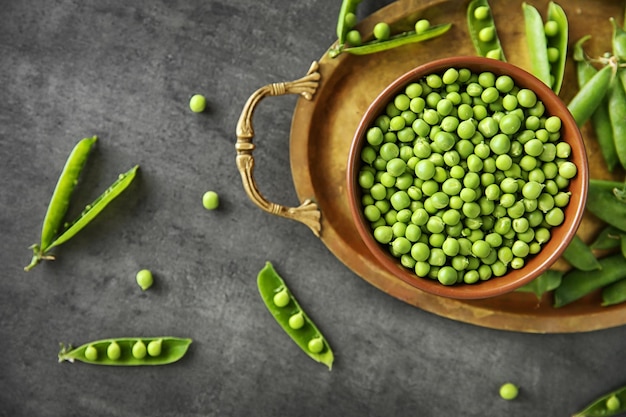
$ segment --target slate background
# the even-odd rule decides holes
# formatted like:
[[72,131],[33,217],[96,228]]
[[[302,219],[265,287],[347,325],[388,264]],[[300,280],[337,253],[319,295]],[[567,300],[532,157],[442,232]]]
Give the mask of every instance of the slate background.
[[[334,40],[339,0],[155,0],[3,0],[0,9],[0,238],[0,416],[158,416],[162,417],[221,416],[568,416],[598,395],[625,384],[625,327],[580,334],[535,335],[487,329],[450,320],[414,308],[380,292],[347,269],[305,226],[261,212],[246,198],[234,161],[235,125],[247,96],[263,84],[299,78]],[[78,139],[95,134],[101,137],[75,195],[74,215],[134,163],[142,165],[139,177],[126,194],[109,206],[96,221],[57,251],[58,260],[25,273],[21,268],[30,261],[29,245],[37,241],[47,204],[68,153]],[[189,354],[178,363],[166,367],[110,368],[57,362],[58,342],[78,344],[105,337],[171,335],[194,338]],[[310,360],[289,341],[267,313],[256,291],[255,276],[267,260],[272,261],[333,345],[337,358],[332,372]],[[255,152],[257,178],[264,194],[285,205],[297,202],[289,167],[288,135],[295,97],[266,100],[254,117],[261,144]],[[147,292],[139,291],[133,276],[141,267],[153,270],[157,284]],[[521,394],[514,402],[501,401],[496,390],[507,380],[520,385]],[[219,211],[207,212],[200,203],[203,192],[216,189],[223,201]],[[196,115],[187,109],[190,94],[204,93],[209,101],[206,113]],[[367,15],[390,1],[364,1],[359,13]]]

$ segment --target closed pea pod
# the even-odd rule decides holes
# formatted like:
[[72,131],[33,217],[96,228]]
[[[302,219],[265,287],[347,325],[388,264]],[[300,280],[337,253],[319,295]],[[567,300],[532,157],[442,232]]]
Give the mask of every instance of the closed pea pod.
[[609,417],[623,414],[626,410],[626,386],[614,390],[605,394],[596,399],[580,411],[573,415],[573,417]]
[[601,69],[588,80],[570,101],[567,106],[578,126],[582,126],[591,116],[598,107],[606,95],[608,91],[615,74],[615,70],[610,64]]
[[[58,355],[59,362],[67,361],[71,362],[78,361],[98,365],[129,366],[162,365],[174,363],[182,358],[186,353],[193,340],[188,338],[168,337],[149,338],[138,337],[136,338],[123,338],[103,339],[91,342],[75,348],[63,346]],[[145,355],[145,346],[155,342],[160,341],[160,351],[154,355]],[[138,354],[139,349],[135,346],[144,346],[143,355]]]
[[45,255],[60,230],[70,203],[70,198],[78,182],[81,173],[86,163],[89,154],[97,140],[97,136],[83,139],[76,144],[69,156],[60,175],[54,190],[43,221],[40,243],[32,246],[33,252],[33,258],[30,264],[24,268],[27,272],[35,266],[43,259],[55,259]]
[[[291,338],[310,358],[327,366],[331,370],[334,359],[333,353],[328,343],[314,323],[307,314],[303,311],[298,302],[288,289],[285,282],[278,274],[271,263],[267,262],[265,266],[259,273],[257,279],[257,284],[259,292],[268,310],[276,321]],[[284,292],[289,296],[287,304],[279,306],[274,303],[274,294]],[[302,326],[294,328],[290,325],[290,318],[296,314],[301,314],[304,321]]]
[[586,209],[605,222],[626,233],[626,203],[619,200],[615,193],[617,191],[623,190],[625,184],[621,182],[595,179],[589,179],[588,195]]
[[471,39],[478,55],[485,57],[506,61],[506,59],[498,36],[494,19],[489,4],[487,0],[474,0],[469,3],[467,10],[467,24]]
[[626,83],[626,72],[622,69],[618,69],[618,77],[614,79],[607,94],[609,118],[611,122],[612,130],[616,153],[622,167],[626,168],[626,140],[623,139],[626,137],[626,90],[623,88]]
[[[609,114],[607,97],[605,96],[590,117],[593,128],[604,160],[610,173],[613,171],[619,162],[615,146],[612,127]],[[582,46],[591,36],[585,36],[576,42],[573,55],[576,66],[578,85],[580,89],[597,73],[597,69],[591,64],[585,56]]]
[[568,263],[577,269],[584,271],[590,271],[600,269],[601,265],[589,246],[577,235],[575,235],[566,248],[562,255]]
[[554,308],[562,307],[575,301],[600,288],[618,281],[626,277],[626,260],[621,253],[608,256],[599,260],[601,266],[600,270],[594,272],[593,279],[590,279],[588,271],[574,270],[566,273],[563,277],[562,284],[554,291]]
[[607,306],[618,304],[626,301],[626,279],[623,279],[607,286],[602,289],[602,301],[601,305],[606,307]]

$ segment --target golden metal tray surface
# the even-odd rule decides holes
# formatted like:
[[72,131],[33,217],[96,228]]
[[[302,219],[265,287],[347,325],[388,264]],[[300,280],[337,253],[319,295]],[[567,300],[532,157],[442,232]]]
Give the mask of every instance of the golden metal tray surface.
[[[458,300],[431,295],[409,285],[392,275],[376,261],[360,238],[351,218],[345,184],[346,166],[350,144],[359,121],[372,100],[393,80],[414,67],[435,59],[461,55],[476,55],[467,30],[466,11],[469,0],[401,0],[388,5],[361,21],[357,27],[363,34],[370,33],[377,22],[386,21],[396,31],[411,30],[416,20],[423,18],[430,20],[432,24],[454,23],[449,32],[438,38],[370,55],[357,56],[344,53],[334,59],[326,54],[313,64],[305,76],[296,81],[265,86],[253,94],[245,107],[237,128],[237,162],[245,188],[251,199],[265,211],[303,222],[316,234],[335,256],[357,275],[387,294],[429,312],[455,320],[489,328],[530,333],[567,333],[593,331],[626,324],[626,304],[601,308],[599,292],[592,294],[570,305],[557,309],[553,308],[551,293],[538,300],[533,294],[517,292],[481,300]],[[269,202],[258,191],[253,176],[252,115],[255,107],[265,96],[279,96],[285,94],[300,94],[293,116],[290,138],[291,169],[297,194],[302,204],[292,208]],[[569,54],[564,81],[560,96],[567,103],[578,90],[571,50],[575,42],[585,35],[593,35],[584,48],[592,56],[598,56],[611,49],[612,28],[608,18],[613,17],[620,23],[624,14],[623,1],[568,0],[560,3],[569,18]],[[521,1],[492,0],[490,4],[507,61],[530,71]],[[587,148],[591,178],[623,178],[623,172],[610,175],[605,167],[591,128],[588,123],[582,130]],[[603,224],[590,214],[586,214],[577,234],[589,242],[596,236]],[[548,0],[531,2],[545,18]],[[567,263],[561,259],[554,268],[568,269]]]

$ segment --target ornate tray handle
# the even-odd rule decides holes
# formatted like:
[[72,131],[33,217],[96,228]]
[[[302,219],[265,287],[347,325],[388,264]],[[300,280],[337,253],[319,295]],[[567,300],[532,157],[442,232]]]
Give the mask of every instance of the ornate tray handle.
[[250,199],[263,210],[269,213],[301,222],[308,226],[318,238],[321,232],[320,211],[316,203],[308,199],[297,207],[287,207],[268,201],[259,191],[253,175],[254,165],[254,158],[252,153],[256,146],[251,142],[254,136],[252,121],[255,108],[265,96],[278,96],[290,94],[298,94],[307,100],[312,100],[319,83],[320,75],[318,71],[319,65],[315,60],[308,71],[307,75],[295,81],[269,84],[259,89],[252,94],[246,103],[240,116],[236,130],[237,137],[236,148],[237,153],[236,163],[241,176],[244,188]]

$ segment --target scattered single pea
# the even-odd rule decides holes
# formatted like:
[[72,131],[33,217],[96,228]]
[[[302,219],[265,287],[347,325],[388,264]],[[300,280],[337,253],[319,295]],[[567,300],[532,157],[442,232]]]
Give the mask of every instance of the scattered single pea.
[[219,206],[219,195],[214,191],[208,191],[204,193],[202,200],[203,205],[205,209],[210,210],[214,210],[218,208]]
[[189,105],[191,111],[195,113],[199,113],[203,112],[206,108],[207,103],[206,99],[203,95],[199,94],[195,94],[190,98]]
[[501,397],[502,398],[506,400],[511,400],[515,399],[518,395],[519,391],[518,387],[514,384],[509,382],[504,384],[500,387],[499,393]]
[[154,282],[153,275],[151,271],[146,269],[141,269],[136,275],[136,281],[137,283],[141,288],[144,291],[148,289],[152,286]]
[[419,34],[426,32],[430,27],[430,23],[429,20],[425,19],[420,19],[416,22],[415,27],[415,32]]

